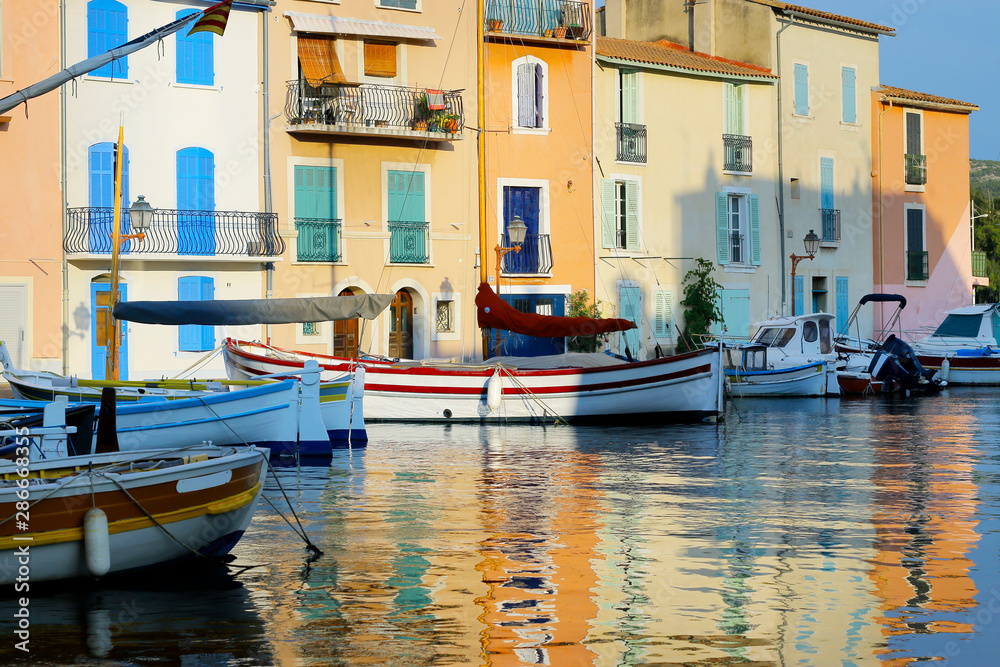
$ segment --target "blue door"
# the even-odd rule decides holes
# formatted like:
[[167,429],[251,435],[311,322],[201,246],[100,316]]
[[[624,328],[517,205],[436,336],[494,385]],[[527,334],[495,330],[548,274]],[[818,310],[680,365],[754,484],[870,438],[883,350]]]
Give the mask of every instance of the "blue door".
[[838,332],[843,331],[846,326],[849,316],[849,278],[844,276],[840,276],[836,278],[836,329]]
[[[89,150],[89,204],[90,208],[89,245],[91,253],[112,253],[112,229],[114,209],[115,175],[115,144],[111,142],[103,142],[91,146]],[[126,212],[129,205],[128,188],[128,151],[126,146],[124,150],[124,161],[122,165],[122,188],[120,229],[122,234],[128,234],[128,220]],[[130,241],[123,244],[121,252],[128,252]]]
[[[112,330],[110,326],[111,301],[110,294],[110,283],[96,283],[91,283],[91,311],[93,315],[92,336],[92,378],[98,380],[106,380],[107,346],[108,340]],[[128,350],[127,327],[125,322],[117,322],[121,332],[121,344],[119,354],[119,380],[128,380]],[[119,289],[121,301],[127,301],[127,284],[119,283]]]
[[504,233],[503,246],[511,247],[509,238],[508,225],[517,215],[527,228],[524,242],[519,253],[509,252],[504,258],[504,273],[513,274],[531,274],[539,272],[539,237],[540,188],[530,187],[515,187],[505,186],[503,204],[504,212]]
[[194,255],[215,255],[215,235],[214,216],[210,212],[215,211],[214,190],[214,155],[206,149],[197,147],[183,149],[177,152],[178,253]]
[[643,325],[641,291],[639,287],[629,286],[621,286],[619,290],[619,317],[635,323],[637,328],[628,330],[620,338],[620,354],[624,355],[626,345],[633,358],[637,358],[642,342],[641,333]]
[[[747,339],[750,334],[751,319],[750,314],[750,291],[746,289],[722,289],[717,292],[717,304],[722,314],[722,321],[726,328],[725,337],[730,338]],[[722,325],[716,321],[712,328],[712,333],[718,335],[722,333]]]
[[[509,356],[539,356],[555,354],[561,354],[565,352],[565,338],[549,338],[535,337],[512,333],[507,331],[501,331],[501,354]],[[565,316],[565,295],[559,294],[548,295],[503,295],[502,298],[520,312],[548,315]]]

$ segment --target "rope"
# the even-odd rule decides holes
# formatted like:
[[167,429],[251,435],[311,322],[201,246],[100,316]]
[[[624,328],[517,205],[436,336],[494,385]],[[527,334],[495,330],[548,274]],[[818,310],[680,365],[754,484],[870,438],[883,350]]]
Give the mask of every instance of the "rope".
[[560,422],[564,425],[569,425],[567,421],[563,418],[553,409],[549,406],[508,370],[498,363],[497,368],[502,374],[506,372],[508,377],[513,381],[515,385],[521,389],[523,393],[528,395],[528,397],[539,405],[542,409],[545,416],[551,414],[554,418],[554,422],[557,426]]
[[191,365],[174,376],[172,379],[180,379],[191,370],[202,365],[221,352],[225,346],[224,342],[219,344],[215,349],[196,361]]

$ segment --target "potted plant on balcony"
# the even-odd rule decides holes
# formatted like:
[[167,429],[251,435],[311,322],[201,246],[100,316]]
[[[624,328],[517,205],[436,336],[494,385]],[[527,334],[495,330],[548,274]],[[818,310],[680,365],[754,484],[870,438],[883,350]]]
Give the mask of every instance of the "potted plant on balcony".
[[497,19],[493,18],[487,20],[488,30],[491,32],[500,32],[502,28],[503,22],[501,19]]
[[555,37],[561,39],[565,38],[567,34],[567,26],[561,25],[554,28],[553,31]]
[[417,131],[428,131],[428,122],[431,116],[431,111],[429,107],[429,100],[427,94],[425,93],[419,96],[415,104],[414,115],[411,124],[411,128]]
[[444,114],[443,119],[442,126],[446,132],[453,133],[458,132],[459,126],[459,118],[458,114]]
[[583,35],[583,30],[582,26],[578,23],[573,23],[569,25],[568,30],[569,36],[573,39],[581,39]]

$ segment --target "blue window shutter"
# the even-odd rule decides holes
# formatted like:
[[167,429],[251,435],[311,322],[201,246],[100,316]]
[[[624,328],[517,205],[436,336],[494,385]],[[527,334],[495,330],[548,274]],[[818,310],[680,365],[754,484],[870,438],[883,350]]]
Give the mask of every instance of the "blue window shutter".
[[728,202],[727,194],[722,191],[716,194],[716,217],[717,245],[718,261],[720,265],[728,265],[730,261],[729,233],[727,204]]
[[808,66],[801,64],[795,64],[794,69],[795,99],[795,114],[803,116],[809,116],[809,108]]
[[836,277],[836,310],[835,314],[837,323],[836,328],[838,332],[842,332],[846,326],[849,316],[849,289],[848,277],[842,276]]
[[751,263],[756,266],[761,266],[761,240],[759,214],[759,195],[752,194],[748,196],[750,209],[750,232],[751,254]]
[[622,351],[624,353],[624,344],[628,345],[629,351],[632,355],[636,355],[641,345],[642,315],[642,301],[640,287],[622,286],[620,290],[620,317],[635,323],[637,328],[624,332]]
[[[91,0],[87,5],[88,43],[88,58],[100,55],[127,42],[127,6],[114,0]],[[126,56],[103,66],[91,72],[92,76],[115,78],[128,78],[128,64]]]
[[335,168],[302,166],[296,166],[294,175],[295,183],[295,218],[314,218],[328,220],[336,219],[337,211],[337,194],[336,189],[337,177]]
[[188,147],[177,152],[177,208],[183,210],[211,211],[215,209],[214,194],[214,155],[205,148],[195,147]]
[[793,315],[800,315],[804,314],[804,276],[795,276],[795,280],[793,288]]
[[602,179],[601,184],[602,224],[602,248],[616,248],[616,240],[615,181],[612,179]]
[[[186,27],[176,33],[176,75],[178,83],[201,85],[214,85],[214,53],[213,34],[209,32],[200,32],[188,36],[189,27]],[[199,12],[193,9],[185,9],[177,12],[175,17],[179,19]]]
[[[178,329],[179,333],[179,351],[200,351],[200,325],[180,325]],[[178,279],[178,301],[193,301],[200,300],[201,285],[199,276],[186,276]]]
[[[198,327],[200,330],[200,335],[201,351],[206,351],[214,349],[215,345],[215,327],[211,325],[203,325]],[[200,300],[204,301],[209,300],[214,300],[214,279],[210,277],[199,277],[200,285]]]
[[821,209],[835,209],[834,192],[834,159],[823,157],[821,161]]
[[856,96],[856,71],[854,68],[842,67],[842,87],[843,109],[843,121],[847,123],[854,123],[857,121]]

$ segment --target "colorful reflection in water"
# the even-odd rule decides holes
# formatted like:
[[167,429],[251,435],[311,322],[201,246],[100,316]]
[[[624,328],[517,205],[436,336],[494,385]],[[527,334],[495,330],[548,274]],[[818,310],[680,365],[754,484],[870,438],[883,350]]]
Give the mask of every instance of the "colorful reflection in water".
[[[95,659],[125,662],[160,656],[172,665],[298,665],[839,665],[994,664],[1000,645],[1000,471],[997,467],[1000,414],[993,391],[951,391],[917,400],[799,400],[740,402],[724,424],[646,428],[372,426],[369,449],[338,453],[330,465],[281,469],[277,473],[310,536],[326,553],[314,562],[280,516],[265,504],[235,554],[243,569],[194,581],[188,571],[169,582],[170,590],[145,588],[50,593],[33,598],[33,665]],[[8,633],[11,601],[2,600],[0,631]],[[114,614],[131,599],[142,611],[121,619]],[[272,479],[267,495],[278,506],[284,501]],[[5,663],[18,660],[6,645],[0,651]]]

